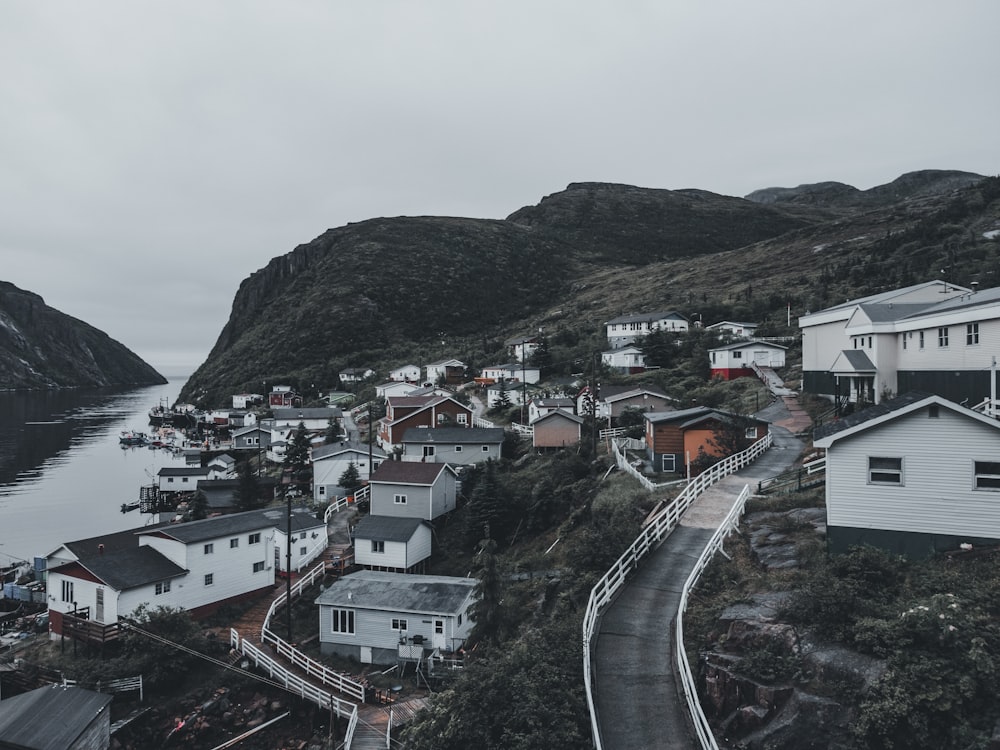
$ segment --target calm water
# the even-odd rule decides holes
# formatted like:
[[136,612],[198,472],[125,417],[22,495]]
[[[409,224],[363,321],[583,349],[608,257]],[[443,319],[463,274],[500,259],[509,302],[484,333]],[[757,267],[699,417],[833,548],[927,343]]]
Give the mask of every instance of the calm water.
[[172,405],[186,379],[174,377],[167,385],[124,390],[97,389],[44,392],[0,392],[0,562],[7,563],[12,558],[29,560],[53,551],[60,543],[143,525],[149,517],[135,511],[121,514],[121,504],[137,500],[140,486],[151,483],[160,467],[183,464],[183,459],[165,451],[143,447],[122,449],[119,444],[120,432],[129,429],[148,431],[148,410],[163,401]]

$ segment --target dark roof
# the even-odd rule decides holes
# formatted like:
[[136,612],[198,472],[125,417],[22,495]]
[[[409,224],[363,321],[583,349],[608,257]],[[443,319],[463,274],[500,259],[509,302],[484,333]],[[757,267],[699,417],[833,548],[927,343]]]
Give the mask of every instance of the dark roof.
[[368,515],[363,518],[354,529],[355,538],[389,541],[394,542],[405,542],[409,540],[417,529],[425,522],[421,519],[378,515]]
[[163,467],[158,470],[157,475],[160,476],[203,476],[209,474],[209,468],[199,466],[197,467]]
[[916,391],[912,391],[885,401],[815,428],[813,435],[814,440],[851,428],[911,405],[930,397],[932,394]]
[[460,612],[463,604],[474,590],[477,580],[470,578],[389,573],[377,571],[360,571],[345,576],[336,581],[315,600],[315,604],[402,612],[452,614]]
[[66,566],[80,565],[109,586],[119,592],[184,575],[187,571],[150,546],[143,545],[130,549],[89,556]]
[[[285,529],[287,513],[285,508],[274,507],[177,524],[173,524],[157,529],[155,533],[188,544],[227,536],[270,528]],[[305,508],[293,508],[292,517],[292,531],[309,529],[324,524]]]
[[51,685],[7,698],[0,703],[0,746],[27,750],[64,750],[74,744],[89,726],[98,720],[110,722],[110,713],[106,713],[106,718],[101,717],[113,699],[113,695],[100,693],[74,686]]
[[850,350],[842,350],[838,358],[843,357],[847,362],[850,368],[846,370],[836,368],[836,360],[833,367],[830,372],[876,372],[876,367],[864,350]]
[[450,470],[446,464],[440,464],[416,462],[390,461],[383,461],[370,478],[370,482],[432,485],[443,471]]
[[439,444],[454,443],[502,443],[504,438],[504,428],[464,428],[458,427],[424,428],[417,427],[406,429],[402,439],[402,443],[418,443],[422,444],[431,443]]

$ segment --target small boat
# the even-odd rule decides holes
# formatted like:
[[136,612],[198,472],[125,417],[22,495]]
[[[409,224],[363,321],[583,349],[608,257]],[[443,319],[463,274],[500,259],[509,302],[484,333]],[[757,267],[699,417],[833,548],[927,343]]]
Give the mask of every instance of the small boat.
[[126,430],[121,432],[120,439],[120,446],[125,447],[144,446],[149,443],[149,438],[145,433],[131,430]]

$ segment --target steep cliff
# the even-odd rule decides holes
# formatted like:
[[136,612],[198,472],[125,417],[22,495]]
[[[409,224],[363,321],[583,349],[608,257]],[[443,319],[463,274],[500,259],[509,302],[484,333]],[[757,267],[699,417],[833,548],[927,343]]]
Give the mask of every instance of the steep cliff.
[[34,389],[157,384],[166,382],[165,378],[123,345],[91,326],[48,306],[39,295],[21,289],[8,282],[0,281],[0,389]]

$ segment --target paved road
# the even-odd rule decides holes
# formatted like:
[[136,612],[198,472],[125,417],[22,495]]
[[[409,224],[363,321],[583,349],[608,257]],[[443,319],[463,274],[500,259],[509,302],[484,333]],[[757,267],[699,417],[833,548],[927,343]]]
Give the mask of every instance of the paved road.
[[[595,702],[605,750],[628,750],[660,748],[695,750],[698,746],[689,729],[686,704],[676,682],[671,638],[682,587],[711,536],[728,513],[745,484],[755,487],[757,480],[776,475],[793,464],[804,446],[788,429],[772,424],[775,445],[753,464],[715,484],[698,498],[663,544],[643,561],[638,571],[601,618],[594,657]],[[757,415],[774,423],[790,418],[785,402],[780,398]]]

